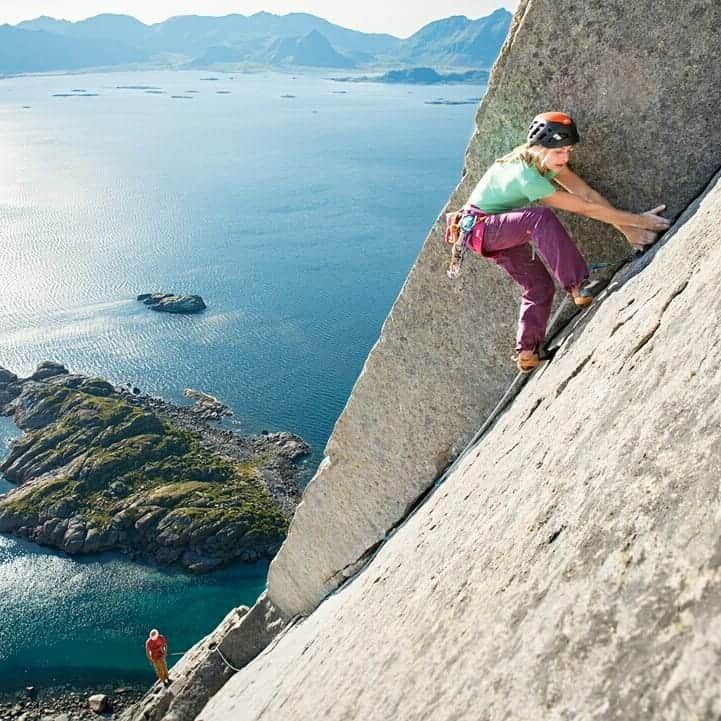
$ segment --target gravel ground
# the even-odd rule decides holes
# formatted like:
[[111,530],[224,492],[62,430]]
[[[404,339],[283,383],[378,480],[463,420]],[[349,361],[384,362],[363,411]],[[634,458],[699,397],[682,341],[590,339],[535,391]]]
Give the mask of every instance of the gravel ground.
[[[24,690],[14,694],[0,694],[0,721],[86,721],[102,719],[114,719],[127,707],[137,702],[148,689],[144,686],[132,686],[102,687],[79,689],[68,686],[40,689],[32,697]],[[110,699],[112,706],[112,712],[97,714],[89,709],[88,698],[95,694],[106,694]]]

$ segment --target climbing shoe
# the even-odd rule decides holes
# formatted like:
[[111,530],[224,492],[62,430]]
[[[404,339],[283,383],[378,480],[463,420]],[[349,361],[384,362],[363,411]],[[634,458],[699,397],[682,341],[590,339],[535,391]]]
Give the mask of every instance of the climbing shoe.
[[571,289],[570,293],[576,306],[583,307],[589,306],[593,301],[593,296],[583,282]]
[[534,350],[520,350],[515,357],[517,367],[521,373],[529,373],[541,363],[541,359],[538,352]]

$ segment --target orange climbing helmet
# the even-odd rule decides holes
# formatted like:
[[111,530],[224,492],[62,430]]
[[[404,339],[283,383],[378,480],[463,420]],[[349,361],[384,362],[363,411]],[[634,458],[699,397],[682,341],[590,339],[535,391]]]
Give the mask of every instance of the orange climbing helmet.
[[532,120],[528,132],[527,139],[528,145],[540,145],[547,148],[557,148],[577,144],[580,139],[576,126],[571,116],[562,112],[546,112],[538,115]]

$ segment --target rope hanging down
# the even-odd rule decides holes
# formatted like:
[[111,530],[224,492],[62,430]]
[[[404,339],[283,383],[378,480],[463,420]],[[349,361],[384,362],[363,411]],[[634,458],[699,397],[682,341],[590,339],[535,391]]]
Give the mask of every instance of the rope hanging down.
[[[305,617],[297,615],[293,617],[273,639],[271,643],[262,650],[258,655],[259,656],[268,652],[273,649],[286,633],[300,620]],[[241,669],[233,665],[225,656],[217,643],[214,642],[209,645],[209,650],[217,652],[221,659],[229,669],[235,672],[239,672]]]

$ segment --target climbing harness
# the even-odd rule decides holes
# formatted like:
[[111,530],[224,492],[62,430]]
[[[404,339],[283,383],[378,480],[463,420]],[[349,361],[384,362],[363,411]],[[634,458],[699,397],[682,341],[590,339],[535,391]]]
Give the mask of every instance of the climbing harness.
[[482,222],[487,215],[473,204],[457,211],[446,213],[446,230],[444,238],[445,242],[451,246],[451,257],[449,267],[446,272],[448,279],[455,280],[459,275],[466,252],[469,247],[474,250],[471,243],[474,229],[477,223]]

